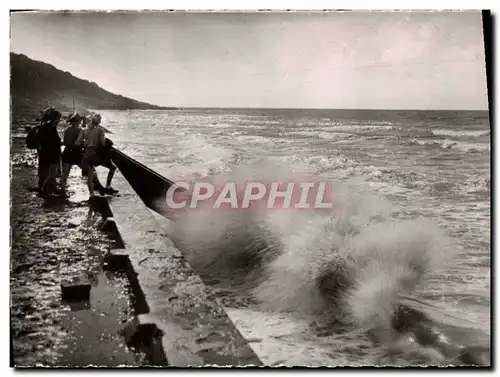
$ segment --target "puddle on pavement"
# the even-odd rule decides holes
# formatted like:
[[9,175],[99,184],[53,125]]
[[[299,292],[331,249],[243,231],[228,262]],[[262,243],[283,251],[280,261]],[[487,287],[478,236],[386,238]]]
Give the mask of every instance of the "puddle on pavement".
[[102,271],[97,274],[88,277],[91,283],[90,300],[76,303],[63,303],[69,310],[62,322],[62,326],[69,334],[67,341],[67,346],[58,365],[79,366],[118,366],[122,365],[131,366],[145,366],[145,356],[130,350],[124,343],[123,338],[119,333],[128,319],[134,315],[131,303],[131,293],[127,277],[123,275],[109,271]]

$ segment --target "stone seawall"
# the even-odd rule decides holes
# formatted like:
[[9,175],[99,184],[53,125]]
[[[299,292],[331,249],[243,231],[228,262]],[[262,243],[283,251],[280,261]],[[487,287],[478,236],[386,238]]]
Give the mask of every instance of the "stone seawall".
[[[152,214],[118,170],[112,183],[120,192],[120,196],[110,197],[106,201],[109,211],[109,227],[114,228],[121,238],[123,249],[114,249],[108,257],[108,267],[125,270],[130,281],[135,297],[136,316],[129,322],[124,330],[124,336],[130,345],[141,346],[150,356],[152,365],[187,366],[261,366],[261,362],[201,279],[187,263],[180,252],[165,235]],[[105,171],[99,174],[104,179]]]

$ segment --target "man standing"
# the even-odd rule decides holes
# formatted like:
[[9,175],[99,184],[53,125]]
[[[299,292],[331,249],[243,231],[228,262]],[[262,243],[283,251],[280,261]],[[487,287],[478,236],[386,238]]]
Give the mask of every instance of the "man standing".
[[101,117],[98,113],[91,117],[91,121],[88,128],[81,132],[76,144],[83,144],[84,150],[82,161],[82,170],[84,169],[88,171],[88,177],[87,181],[89,190],[90,198],[94,198],[94,185],[95,167],[102,165],[103,166],[109,169],[105,190],[106,193],[113,194],[119,192],[111,187],[113,177],[117,167],[114,165],[106,152],[106,141],[104,129],[100,125]]
[[42,122],[37,134],[38,166],[39,188],[39,192],[41,196],[46,196],[59,193],[56,187],[56,178],[61,162],[61,140],[57,130],[57,126],[62,115],[57,109],[50,107],[43,112],[42,118]]

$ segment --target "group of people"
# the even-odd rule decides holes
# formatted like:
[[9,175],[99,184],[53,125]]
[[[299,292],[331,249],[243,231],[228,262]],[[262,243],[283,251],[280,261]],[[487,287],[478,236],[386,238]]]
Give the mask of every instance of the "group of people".
[[[42,114],[41,124],[27,136],[28,144],[30,136],[35,140],[31,142],[38,152],[38,187],[40,195],[44,197],[53,196],[68,196],[66,188],[69,174],[74,164],[82,169],[82,176],[86,176],[90,197],[94,198],[96,189],[101,195],[110,194],[115,194],[119,192],[111,187],[112,180],[116,169],[109,156],[108,152],[113,143],[106,138],[104,129],[100,125],[102,117],[98,114],[92,114],[86,118],[77,113],[72,114],[67,121],[68,126],[65,130],[62,142],[57,129],[63,114],[54,107],[49,107]],[[106,186],[102,186],[95,172],[96,166],[104,166],[109,170],[107,178]],[[56,179],[60,176],[60,189],[58,189]],[[65,150],[61,153],[62,144]]]

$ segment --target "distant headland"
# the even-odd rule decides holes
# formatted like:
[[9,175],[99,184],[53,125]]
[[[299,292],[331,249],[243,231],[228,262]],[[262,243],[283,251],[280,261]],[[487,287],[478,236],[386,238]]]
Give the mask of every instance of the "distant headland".
[[39,61],[33,60],[22,54],[10,53],[11,75],[10,89],[12,122],[36,118],[42,110],[50,105],[54,106],[64,112],[76,110],[85,114],[90,109],[101,110],[168,110],[177,108],[159,106],[139,101],[106,91],[95,83],[75,77],[71,73],[59,70],[52,65]]

